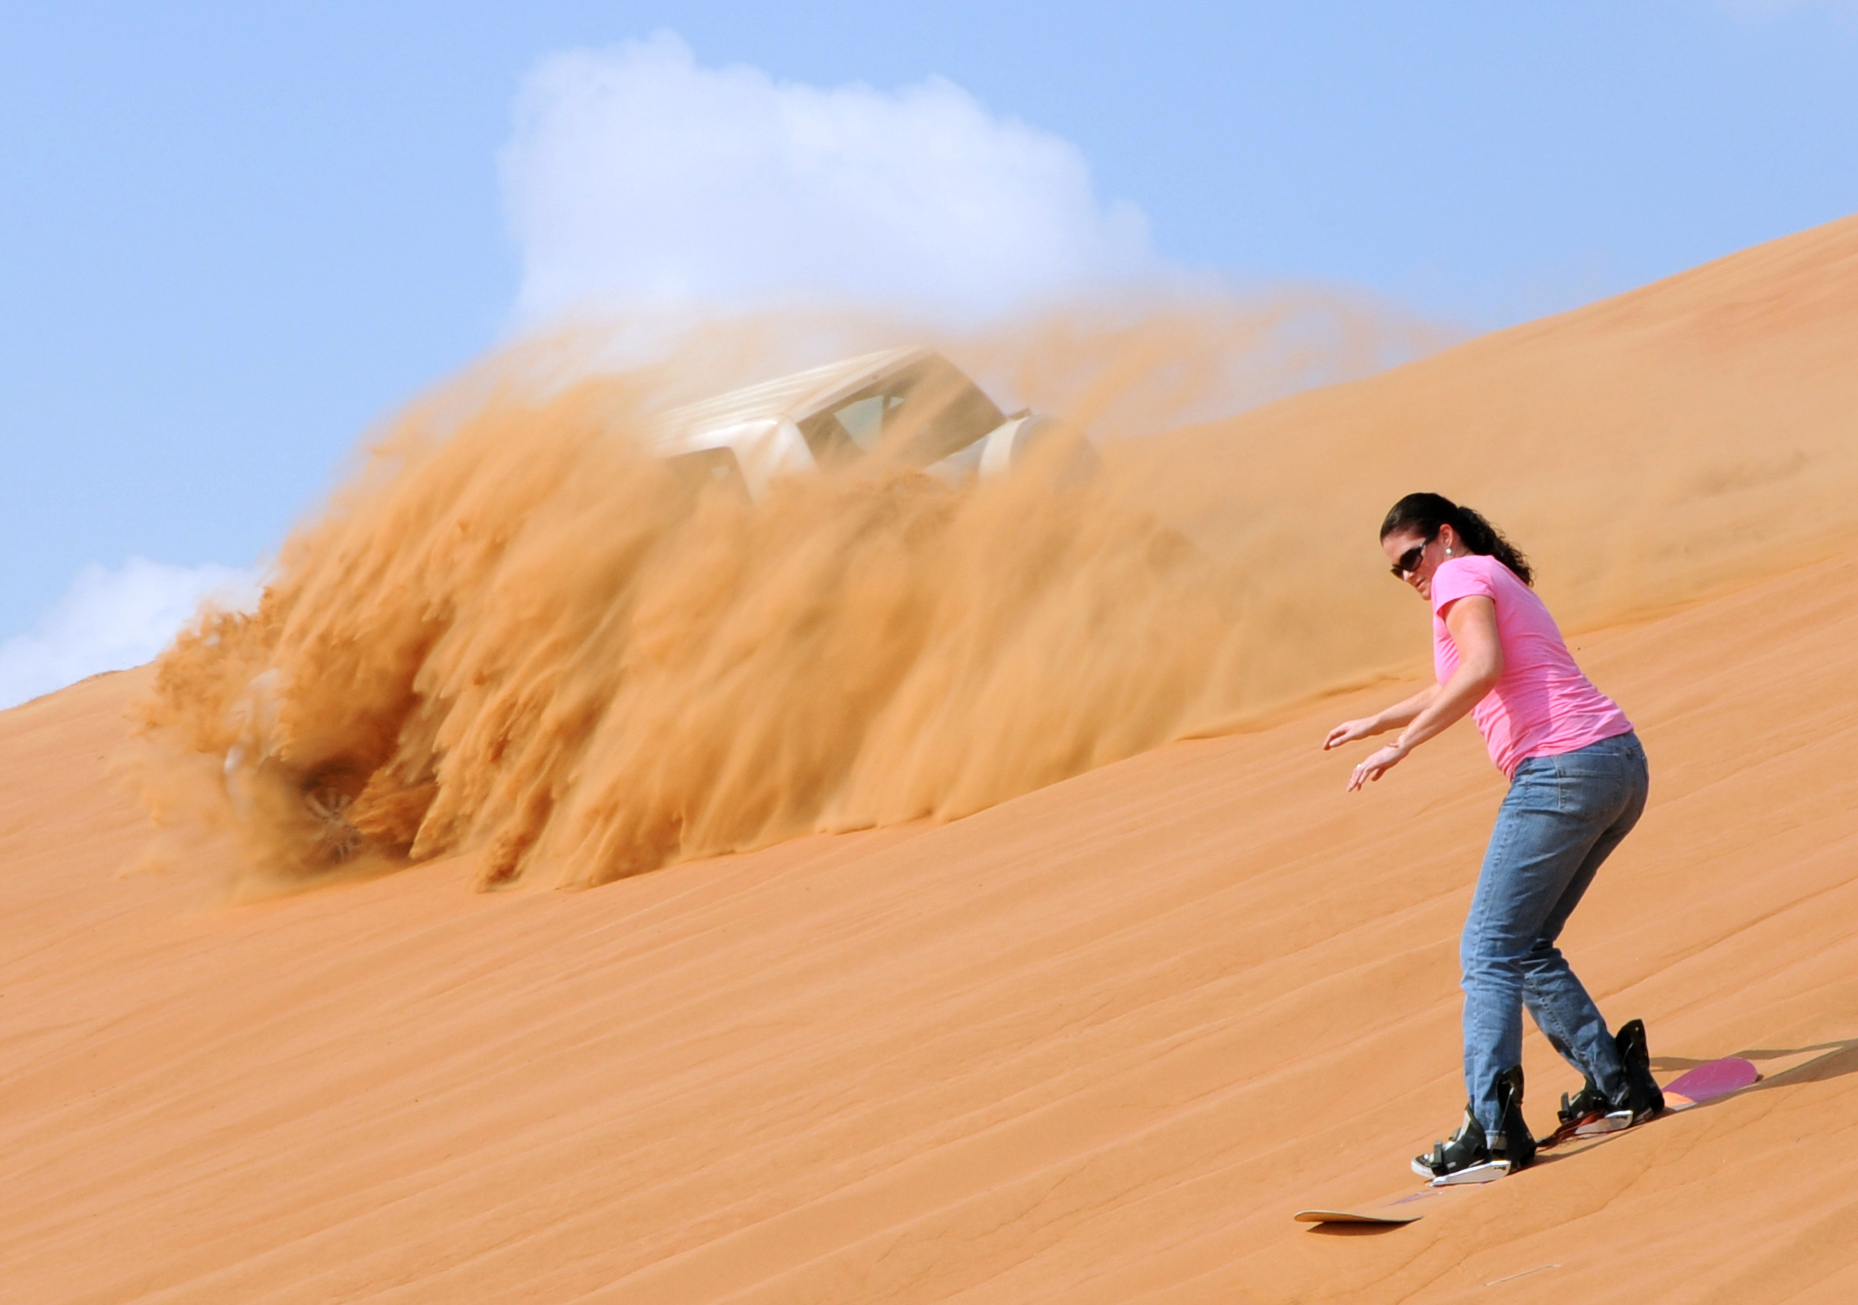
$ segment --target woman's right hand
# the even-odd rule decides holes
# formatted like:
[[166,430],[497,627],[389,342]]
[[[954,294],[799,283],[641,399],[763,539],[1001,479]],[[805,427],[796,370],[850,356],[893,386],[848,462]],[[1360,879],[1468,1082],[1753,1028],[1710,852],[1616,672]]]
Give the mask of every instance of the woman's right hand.
[[1323,745],[1323,750],[1327,751],[1351,742],[1369,737],[1380,732],[1378,718],[1362,718],[1345,722],[1333,728],[1327,735]]

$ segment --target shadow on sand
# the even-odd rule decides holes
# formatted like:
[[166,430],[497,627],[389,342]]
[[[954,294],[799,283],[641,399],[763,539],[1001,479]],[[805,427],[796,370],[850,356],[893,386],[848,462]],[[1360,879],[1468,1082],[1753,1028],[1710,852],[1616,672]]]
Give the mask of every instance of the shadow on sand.
[[1408,1225],[1392,1223],[1382,1224],[1358,1223],[1316,1223],[1309,1225],[1309,1234],[1330,1237],[1374,1237],[1397,1231]]
[[[1760,1081],[1748,1087],[1701,1104],[1708,1105],[1750,1092],[1837,1078],[1858,1071],[1858,1037],[1797,1048],[1766,1048],[1741,1050],[1730,1054],[1754,1062],[1759,1070],[1765,1062],[1788,1060],[1811,1054],[1810,1059],[1770,1075],[1764,1072]],[[1674,1057],[1651,1057],[1652,1068],[1659,1072],[1683,1071],[1708,1062]]]

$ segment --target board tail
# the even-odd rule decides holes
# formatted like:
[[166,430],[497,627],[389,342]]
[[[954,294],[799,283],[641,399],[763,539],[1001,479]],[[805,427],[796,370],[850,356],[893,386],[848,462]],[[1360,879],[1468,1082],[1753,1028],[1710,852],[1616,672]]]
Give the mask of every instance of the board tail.
[[1761,1077],[1753,1062],[1740,1057],[1726,1057],[1696,1066],[1664,1086],[1667,1109],[1682,1110],[1711,1099],[1741,1090],[1756,1083]]

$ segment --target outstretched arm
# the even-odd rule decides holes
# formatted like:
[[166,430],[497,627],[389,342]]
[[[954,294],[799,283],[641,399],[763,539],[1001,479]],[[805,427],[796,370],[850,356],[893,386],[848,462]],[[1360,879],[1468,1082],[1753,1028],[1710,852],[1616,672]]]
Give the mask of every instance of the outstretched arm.
[[[1351,792],[1378,778],[1421,743],[1437,735],[1468,713],[1501,678],[1504,666],[1502,650],[1496,626],[1494,601],[1484,595],[1468,595],[1452,603],[1445,620],[1459,653],[1460,663],[1448,682],[1431,690],[1430,697],[1409,720],[1395,742],[1377,751],[1354,769],[1347,787]],[[1403,707],[1428,696],[1423,692],[1399,706]]]
[[1444,686],[1435,682],[1408,698],[1381,711],[1373,716],[1347,721],[1331,730],[1324,741],[1323,750],[1330,750],[1352,741],[1376,735],[1409,724],[1443,691]]

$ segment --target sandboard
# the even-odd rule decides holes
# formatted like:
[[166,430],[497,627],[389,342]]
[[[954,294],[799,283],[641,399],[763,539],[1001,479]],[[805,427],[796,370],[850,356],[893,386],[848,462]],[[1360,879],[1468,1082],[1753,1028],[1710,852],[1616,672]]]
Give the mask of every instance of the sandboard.
[[[1762,1077],[1752,1062],[1740,1057],[1726,1057],[1696,1065],[1662,1087],[1666,1113],[1685,1110],[1706,1101],[1738,1091],[1755,1083]],[[1564,1125],[1554,1133],[1540,1140],[1539,1147],[1546,1150],[1577,1140],[1585,1141],[1608,1136],[1623,1130],[1623,1126],[1609,1126],[1606,1121],[1596,1119],[1575,1126]]]
[[1738,1057],[1727,1057],[1696,1066],[1664,1086],[1666,1110],[1681,1111],[1706,1101],[1738,1091],[1757,1082],[1761,1076],[1755,1065],[1749,1060]]
[[1406,1213],[1389,1209],[1378,1211],[1323,1210],[1305,1210],[1297,1212],[1293,1217],[1295,1221],[1310,1223],[1359,1224],[1380,1225],[1401,1225],[1422,1219],[1423,1214],[1418,1212]]
[[[1447,1194],[1453,1187],[1482,1184],[1507,1174],[1508,1164],[1497,1163],[1435,1181],[1419,1191],[1352,1209],[1313,1209],[1298,1211],[1292,1218],[1304,1223],[1397,1226],[1417,1221],[1425,1211],[1414,1207]],[[1745,1058],[1727,1057],[1697,1065],[1663,1086],[1667,1112],[1681,1111],[1752,1085],[1762,1077],[1754,1064]],[[1569,1133],[1543,1139],[1544,1148],[1575,1142],[1593,1143],[1617,1134]]]
[[1454,1183],[1433,1182],[1416,1191],[1409,1189],[1394,1195],[1347,1208],[1299,1210],[1293,1217],[1296,1221],[1310,1223],[1351,1223],[1385,1225],[1400,1225],[1416,1221],[1427,1211],[1455,1198],[1468,1185],[1476,1185],[1492,1181],[1508,1170],[1506,1162],[1500,1166],[1491,1166],[1483,1176],[1463,1178]]
[[1293,1217],[1296,1222],[1396,1226],[1414,1222],[1422,1217],[1427,1206],[1450,1194],[1449,1189],[1435,1189],[1428,1187],[1415,1192],[1410,1191],[1395,1197],[1367,1203],[1354,1209],[1314,1209],[1298,1211]]

